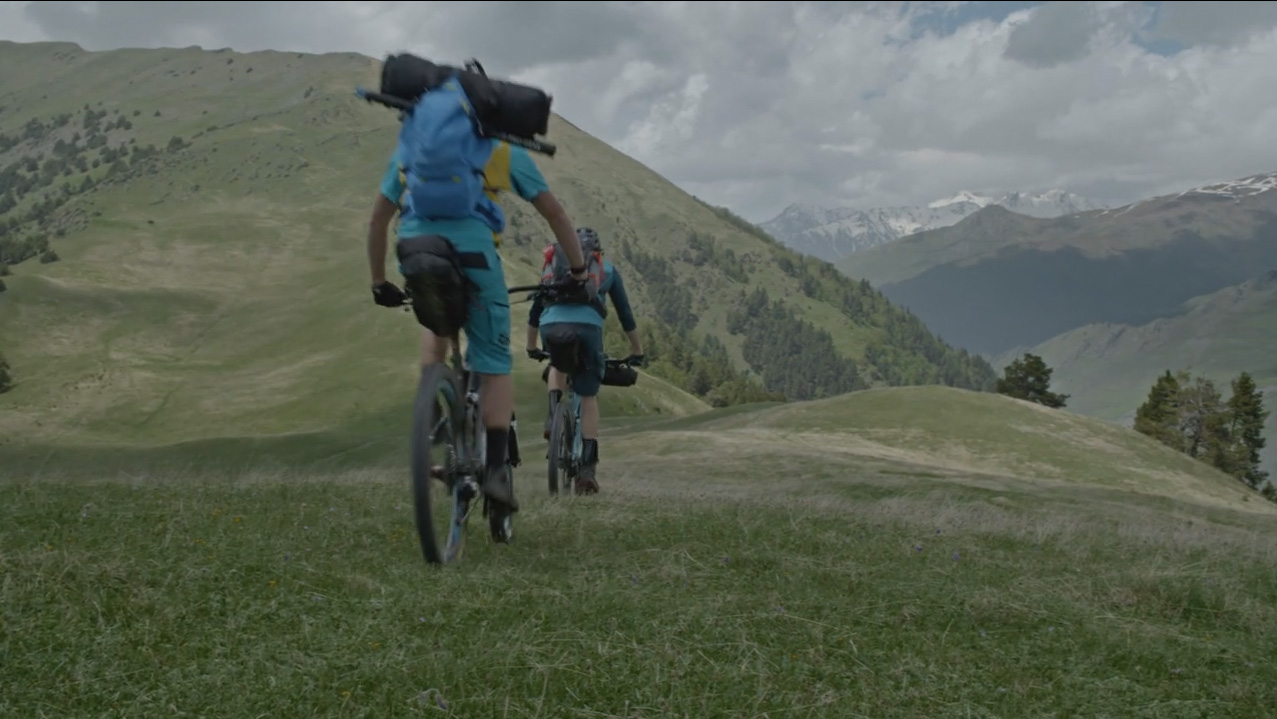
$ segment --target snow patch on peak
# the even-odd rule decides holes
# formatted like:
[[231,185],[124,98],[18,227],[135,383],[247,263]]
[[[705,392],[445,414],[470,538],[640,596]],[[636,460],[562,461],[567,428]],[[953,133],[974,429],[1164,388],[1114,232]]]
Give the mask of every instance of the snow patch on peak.
[[988,197],[964,190],[959,192],[951,197],[934,201],[928,204],[928,208],[937,209],[961,203],[967,203],[975,205],[980,208],[982,208],[994,202],[993,198]]
[[1277,188],[1277,173],[1266,173],[1236,180],[1212,184],[1187,190],[1177,197],[1182,197],[1189,194],[1197,194],[1218,195],[1232,198],[1236,200],[1264,193]]
[[926,205],[861,209],[846,207],[826,208],[798,203],[792,204],[771,220],[760,225],[762,229],[795,250],[831,262],[849,254],[883,244],[917,232],[950,226],[986,207],[998,205],[1018,214],[1042,218],[1056,217],[1094,209],[1103,209],[1103,205],[1059,189],[1034,193],[1014,192],[997,199],[969,191],[962,191],[950,197],[931,202]]
[[1004,196],[994,203],[1016,213],[1041,218],[1055,217],[1093,210],[1104,209],[1104,206],[1089,199],[1060,189],[1052,189],[1036,193],[1014,192]]

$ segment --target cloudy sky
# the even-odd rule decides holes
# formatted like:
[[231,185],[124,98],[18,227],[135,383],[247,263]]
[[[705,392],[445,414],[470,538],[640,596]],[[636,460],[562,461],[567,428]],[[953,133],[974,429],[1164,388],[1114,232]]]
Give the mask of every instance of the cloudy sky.
[[1059,187],[1114,203],[1277,168],[1277,2],[934,2],[930,3],[814,2],[41,2],[0,2],[0,38],[24,41],[67,39],[90,49],[197,45],[241,50],[356,51],[379,57],[390,51],[408,50],[450,63],[478,55],[490,73],[536,83],[555,95],[556,110],[574,123],[651,166],[688,191],[759,222],[792,202],[863,207],[923,203],[967,189],[989,193]]

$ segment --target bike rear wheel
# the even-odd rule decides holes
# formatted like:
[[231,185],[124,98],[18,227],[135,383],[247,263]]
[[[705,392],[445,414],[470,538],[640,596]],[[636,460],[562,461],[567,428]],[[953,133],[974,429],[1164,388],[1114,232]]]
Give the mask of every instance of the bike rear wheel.
[[560,494],[560,487],[564,491],[570,490],[574,475],[572,464],[572,452],[575,430],[570,403],[566,396],[557,403],[552,420],[550,439],[548,447],[548,478],[549,494],[554,495]]
[[[455,373],[444,364],[433,364],[423,368],[414,405],[411,451],[411,472],[415,520],[423,556],[427,563],[442,564],[456,560],[460,555],[464,537],[464,529],[471,503],[479,489],[469,470],[472,463],[465,430],[463,399]],[[440,466],[443,471],[437,475],[431,469]]]

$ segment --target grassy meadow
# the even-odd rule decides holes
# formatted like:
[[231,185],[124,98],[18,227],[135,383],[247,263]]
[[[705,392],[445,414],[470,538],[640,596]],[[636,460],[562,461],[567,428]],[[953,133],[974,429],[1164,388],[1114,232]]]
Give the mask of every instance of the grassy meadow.
[[[404,467],[295,472],[218,469],[211,460],[197,473],[14,477],[0,485],[0,607],[6,632],[0,655],[8,679],[0,713],[37,717],[475,716],[568,717],[1263,716],[1277,699],[1269,665],[1277,645],[1277,562],[1272,505],[1230,498],[1226,477],[1188,464],[1144,438],[1099,422],[968,392],[919,389],[860,393],[812,407],[794,405],[715,411],[682,420],[648,420],[605,430],[601,496],[548,500],[538,436],[516,476],[523,504],[511,546],[492,545],[477,521],[464,562],[443,569],[424,566],[416,546]],[[1014,457],[1027,450],[995,418],[1009,414],[1026,433],[1071,430],[1071,446],[1017,477]],[[954,410],[981,419],[939,451],[900,432]],[[1104,463],[1095,449],[1107,443],[1131,455]],[[1053,478],[1052,467],[1085,472],[1080,480]],[[954,460],[960,442],[973,449],[964,463]],[[1148,471],[1143,482],[1124,481],[1140,466]]]

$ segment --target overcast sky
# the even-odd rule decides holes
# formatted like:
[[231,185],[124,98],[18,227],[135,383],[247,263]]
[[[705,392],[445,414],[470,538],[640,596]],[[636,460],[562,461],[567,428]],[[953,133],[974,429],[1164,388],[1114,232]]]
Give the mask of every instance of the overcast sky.
[[937,2],[933,3],[799,2],[0,2],[0,38],[24,41],[69,40],[91,49],[196,45],[241,50],[356,51],[379,57],[390,51],[408,50],[451,63],[477,55],[491,74],[537,83],[555,96],[555,111],[712,203],[726,205],[754,222],[768,219],[791,202],[864,207],[927,202],[965,189],[991,193],[1059,187],[1114,203],[1277,168],[1277,2]]

